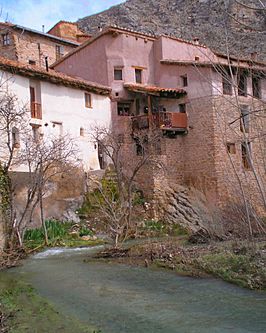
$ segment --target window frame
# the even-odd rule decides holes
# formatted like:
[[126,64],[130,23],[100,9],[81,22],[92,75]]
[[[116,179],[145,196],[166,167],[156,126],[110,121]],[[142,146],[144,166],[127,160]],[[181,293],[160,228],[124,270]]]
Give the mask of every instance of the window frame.
[[18,148],[20,148],[20,132],[18,128],[14,126],[11,130],[12,144],[13,149]]
[[237,79],[237,86],[238,96],[247,97],[247,90],[248,84],[247,75],[248,75],[245,71],[241,70],[238,72]]
[[143,69],[139,68],[135,68],[134,71],[135,69],[135,82],[138,84],[142,84],[143,82]]
[[92,103],[92,94],[88,92],[84,92],[85,107],[88,108],[93,108]]
[[261,99],[262,97],[262,90],[261,83],[262,85],[261,78],[259,75],[253,74],[252,74],[252,96],[256,98]]
[[220,72],[220,73],[222,77],[222,93],[223,95],[227,95],[232,96],[233,94],[233,90],[232,77],[230,76],[234,75],[234,71],[232,67],[231,66],[231,70],[230,67],[223,67]]
[[[117,116],[121,117],[122,115],[122,117],[127,116],[131,116],[131,112],[130,111],[131,107],[131,103],[129,102],[118,102],[117,105]],[[125,112],[125,108],[128,108],[128,112]],[[122,112],[119,111],[119,108],[122,109]]]
[[179,113],[187,113],[187,110],[186,103],[181,103],[177,106],[179,106]]
[[251,170],[251,163],[252,165],[251,158],[251,143],[245,141],[241,143],[241,150],[242,160],[242,164],[245,170]]
[[227,153],[234,155],[236,154],[236,144],[232,142],[227,142],[226,145]]
[[[123,81],[123,67],[114,67],[113,74],[114,81]],[[121,74],[117,79],[116,74]]]
[[187,87],[188,85],[188,78],[187,74],[182,75],[180,76],[181,82],[182,87]]
[[10,33],[6,32],[8,33],[3,33],[2,36],[2,45],[5,46],[9,46],[11,44]]
[[55,45],[56,61],[60,59],[64,56],[64,46],[62,45],[57,44]]
[[241,106],[240,104],[240,128],[241,132],[245,133],[249,133],[250,129],[250,106],[246,104],[242,104]]

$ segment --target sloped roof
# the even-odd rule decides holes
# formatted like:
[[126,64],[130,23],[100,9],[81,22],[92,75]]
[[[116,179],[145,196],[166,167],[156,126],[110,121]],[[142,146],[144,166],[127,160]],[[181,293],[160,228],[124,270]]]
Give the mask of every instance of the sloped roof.
[[187,94],[187,93],[184,89],[178,88],[167,88],[150,85],[142,84],[130,83],[126,83],[125,82],[124,87],[130,91],[144,93],[155,95],[162,97],[169,97],[178,98],[183,96]]
[[51,34],[38,31],[34,29],[33,29],[7,22],[0,22],[0,26],[5,26],[13,29],[17,29],[23,31],[24,31],[42,36],[46,38],[52,39],[59,42],[66,44],[69,44],[76,47],[80,45],[80,43],[72,41],[59,37],[55,36]]
[[54,84],[61,85],[74,88],[93,92],[97,94],[105,95],[109,95],[111,91],[110,87],[105,86],[76,77],[73,77],[51,69],[48,71],[40,67],[31,65],[23,64],[19,62],[0,57],[0,70],[7,71],[15,75],[15,74],[50,82]]

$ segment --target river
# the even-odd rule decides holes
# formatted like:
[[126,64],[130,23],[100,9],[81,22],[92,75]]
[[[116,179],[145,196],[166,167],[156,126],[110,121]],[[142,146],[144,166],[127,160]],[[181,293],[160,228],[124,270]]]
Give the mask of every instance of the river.
[[40,294],[49,300],[62,313],[75,317],[82,322],[92,324],[101,329],[102,333],[155,333],[159,332],[168,333],[254,333],[266,333],[266,294],[243,289],[215,279],[197,279],[177,276],[175,273],[161,270],[154,270],[145,268],[91,261],[83,262],[87,257],[99,248],[70,250],[62,249],[48,250],[33,256],[24,261],[24,265],[10,270],[11,274],[32,284]]

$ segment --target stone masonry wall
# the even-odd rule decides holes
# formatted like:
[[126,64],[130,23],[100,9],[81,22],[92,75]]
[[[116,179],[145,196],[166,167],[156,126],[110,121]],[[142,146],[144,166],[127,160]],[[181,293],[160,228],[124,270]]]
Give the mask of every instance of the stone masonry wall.
[[36,65],[40,66],[45,67],[45,57],[48,56],[48,64],[50,65],[56,61],[56,45],[62,45],[64,49],[64,55],[73,49],[73,47],[69,45],[65,45],[62,43],[53,41],[48,38],[44,38],[40,36],[33,34],[26,33],[22,34],[16,32],[14,36],[18,57],[18,61],[29,64],[29,60],[36,61]]
[[[16,47],[15,40],[14,36],[10,27],[5,27],[7,26],[1,27],[0,25],[0,56],[3,57],[7,58],[11,60],[18,60],[17,52]],[[8,45],[3,45],[3,35],[7,33],[9,33],[10,40],[10,44]]]
[[[218,192],[220,205],[225,207],[229,201],[243,204],[243,195],[246,197],[247,201],[253,203],[252,204],[260,214],[266,216],[265,208],[263,205],[262,197],[258,183],[259,182],[265,194],[266,184],[266,148],[265,131],[266,127],[265,108],[265,102],[249,97],[238,97],[237,99],[233,97],[218,97],[213,100],[214,108],[216,112],[215,125],[215,159],[218,182]],[[248,134],[240,130],[240,105],[249,105],[250,109]],[[253,167],[246,169],[243,163],[241,144],[246,140],[250,142],[252,163]],[[235,144],[235,153],[229,153],[227,150],[227,143]],[[254,110],[260,110],[257,114]]]
[[[5,242],[4,233],[4,225],[2,220],[1,211],[0,213],[0,251],[3,250]],[[1,197],[0,199],[1,201]]]

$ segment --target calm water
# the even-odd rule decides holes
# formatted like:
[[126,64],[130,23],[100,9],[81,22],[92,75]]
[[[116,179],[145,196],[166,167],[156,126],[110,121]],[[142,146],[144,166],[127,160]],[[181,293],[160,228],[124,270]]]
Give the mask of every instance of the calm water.
[[93,250],[62,250],[58,249],[45,252],[28,259],[23,267],[13,269],[12,273],[30,282],[38,290],[41,295],[46,297],[63,313],[74,316],[86,323],[94,324],[101,329],[103,333],[155,333],[159,332],[168,333],[226,333],[230,332],[239,333],[266,332],[266,294],[245,290],[217,280],[209,279],[198,279],[179,277],[173,273],[142,268],[134,268],[123,265],[109,264],[93,262],[86,263],[82,262]]

